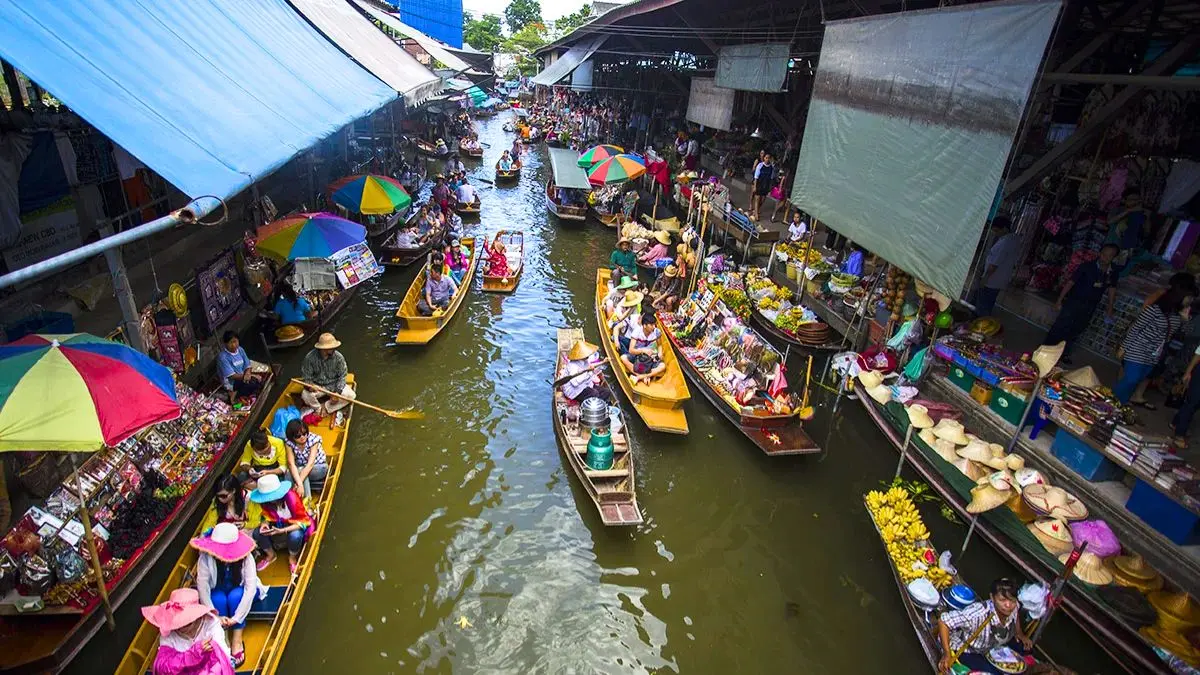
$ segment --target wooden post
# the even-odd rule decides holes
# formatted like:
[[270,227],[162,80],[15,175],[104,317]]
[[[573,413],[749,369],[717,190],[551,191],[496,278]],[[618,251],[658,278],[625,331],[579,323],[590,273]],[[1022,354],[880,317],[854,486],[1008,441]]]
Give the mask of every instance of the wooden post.
[[88,507],[88,496],[82,485],[75,453],[70,453],[72,466],[75,476],[76,488],[79,494],[81,502],[80,510],[83,525],[85,529],[85,538],[94,573],[96,577],[96,585],[104,611],[107,625],[110,630],[115,630],[115,619],[103,575],[103,568],[100,562],[91,523]]

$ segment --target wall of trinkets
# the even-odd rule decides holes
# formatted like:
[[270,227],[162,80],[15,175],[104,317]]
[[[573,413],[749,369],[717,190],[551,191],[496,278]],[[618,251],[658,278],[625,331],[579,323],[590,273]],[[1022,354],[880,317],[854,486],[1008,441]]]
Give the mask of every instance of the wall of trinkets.
[[225,401],[196,391],[181,383],[175,385],[181,413],[177,419],[154,425],[117,445],[90,455],[79,468],[80,491],[73,473],[39,503],[28,508],[0,542],[0,615],[22,613],[82,613],[90,610],[99,600],[80,513],[81,505],[86,502],[106,583],[110,586],[119,581],[144,553],[196,486],[227,453],[238,449],[229,447],[245,420],[245,413],[234,411]]

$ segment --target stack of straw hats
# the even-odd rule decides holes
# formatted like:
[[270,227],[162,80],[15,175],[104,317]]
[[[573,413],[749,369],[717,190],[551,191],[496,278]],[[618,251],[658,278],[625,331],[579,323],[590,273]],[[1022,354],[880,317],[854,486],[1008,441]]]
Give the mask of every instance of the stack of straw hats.
[[[1088,584],[1095,586],[1104,586],[1112,583],[1114,578],[1110,571],[1106,568],[1101,558],[1089,551],[1084,551],[1080,556],[1073,571],[1073,575]],[[1059,562],[1065,564],[1070,554],[1070,552],[1059,555]]]

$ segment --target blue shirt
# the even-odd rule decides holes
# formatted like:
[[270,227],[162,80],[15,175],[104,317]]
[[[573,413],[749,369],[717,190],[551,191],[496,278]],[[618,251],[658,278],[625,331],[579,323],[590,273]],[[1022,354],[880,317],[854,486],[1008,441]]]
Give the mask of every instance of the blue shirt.
[[279,317],[281,323],[285,325],[297,324],[308,320],[307,313],[312,309],[311,305],[307,299],[303,297],[298,297],[296,303],[289,302],[286,298],[280,297],[275,306],[274,311]]
[[250,360],[243,348],[240,345],[236,351],[232,353],[222,347],[217,357],[217,363],[219,376],[221,377],[224,388],[228,390],[232,389],[231,375],[241,373],[250,367]]
[[861,276],[863,269],[863,260],[864,256],[861,251],[853,251],[843,264],[842,269],[843,273]]

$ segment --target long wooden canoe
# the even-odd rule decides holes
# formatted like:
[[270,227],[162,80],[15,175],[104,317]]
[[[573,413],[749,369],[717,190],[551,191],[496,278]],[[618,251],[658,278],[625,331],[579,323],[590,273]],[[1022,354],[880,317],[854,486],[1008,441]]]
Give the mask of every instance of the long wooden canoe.
[[[324,422],[310,427],[310,431],[319,435],[328,460],[329,472],[320,493],[314,495],[316,520],[313,530],[301,553],[295,575],[289,574],[287,554],[281,552],[272,564],[258,573],[260,582],[268,587],[267,598],[254,602],[244,630],[245,662],[236,670],[238,674],[271,675],[276,672],[312,576],[326,529],[331,518],[333,504],[343,462],[353,405],[343,409],[346,415],[343,427],[332,427]],[[157,651],[159,630],[143,621],[114,675],[144,675],[150,672]],[[174,589],[193,585],[198,552],[188,545],[174,567],[154,603],[164,603]],[[288,384],[268,415],[269,420],[278,409],[293,405],[293,396],[300,393],[302,386],[293,382]],[[347,382],[354,386],[353,374],[347,376]]]
[[[1173,671],[1155,653],[1147,641],[1133,627],[1119,619],[1109,607],[1077,588],[1083,583],[1072,579],[1065,588],[1062,598],[1062,608],[1097,645],[1125,670],[1134,675],[1148,674],[1167,675]],[[1029,578],[1049,584],[1058,576],[1059,570],[1050,566],[1029,551],[985,517],[978,517],[975,528],[979,537],[987,542],[1003,557]],[[907,455],[909,463],[952,509],[968,521],[975,517],[965,510],[969,499],[962,496],[916,445],[920,441],[914,436]],[[903,446],[903,434],[892,427],[886,418],[887,413],[868,396],[859,396],[860,403],[898,452]]]
[[755,324],[759,326],[765,333],[780,342],[796,349],[802,353],[840,351],[844,348],[841,336],[829,329],[829,337],[823,343],[814,345],[800,340],[797,336],[787,332],[776,325],[760,312],[757,307],[752,307],[751,316]]
[[474,159],[482,159],[485,150],[481,147],[472,149],[473,148],[462,148],[460,144],[460,152],[463,156]]
[[523,268],[523,232],[503,230],[496,233],[494,241],[503,243],[506,249],[505,254],[510,272],[505,276],[492,275],[488,269],[483,270],[482,290],[486,292],[504,293],[506,294],[514,292],[519,282]]
[[[590,438],[590,430],[581,428],[575,434],[569,431],[565,422],[566,410],[571,404],[559,388],[554,391],[552,409],[555,431],[559,446],[591,499],[606,526],[636,525],[643,522],[636,494],[634,458],[627,428],[623,427],[612,435],[614,450],[614,464],[609,470],[592,470],[586,463],[587,444]],[[567,362],[567,354],[575,342],[584,338],[583,330],[559,328],[557,335],[557,352],[555,379],[563,375],[562,370]]]
[[395,315],[401,322],[395,340],[397,344],[426,344],[436,337],[457,313],[470,289],[480,256],[474,237],[467,237],[461,240],[461,245],[471,250],[467,271],[448,307],[444,313],[439,316],[422,316],[417,310],[417,303],[423,296],[426,276],[428,272],[428,265],[424,265],[414,280]]
[[457,213],[462,216],[470,216],[479,217],[481,213],[481,199],[477,194],[475,200],[472,204],[456,204],[454,208]]
[[[416,247],[402,247],[397,244],[399,234],[399,230],[390,235],[385,242],[378,247],[377,261],[384,266],[405,267],[419,261],[423,261],[431,249],[443,241],[448,230],[448,226],[444,225],[429,236],[424,243]],[[419,214],[419,209],[415,209],[404,227],[410,227],[415,221]]]
[[660,317],[659,327],[677,353],[679,362],[686,377],[724,417],[761,450],[769,456],[780,456],[818,453],[821,449],[803,429],[798,408],[789,414],[752,414],[752,409],[734,405],[717,390],[713,382],[694,364],[689,360],[681,345]]
[[448,156],[450,152],[448,147],[440,151],[437,148],[436,144],[420,138],[412,138],[413,144],[419,153],[432,157],[443,157]]
[[688,434],[689,428],[682,406],[690,397],[686,381],[669,341],[665,334],[659,337],[659,350],[666,369],[657,379],[649,383],[632,384],[628,373],[621,364],[618,346],[612,343],[611,331],[604,307],[611,270],[601,267],[597,272],[597,281],[595,295],[595,311],[602,344],[613,365],[614,378],[643,421],[651,430],[679,434]]

